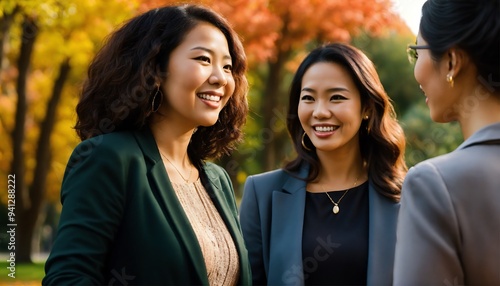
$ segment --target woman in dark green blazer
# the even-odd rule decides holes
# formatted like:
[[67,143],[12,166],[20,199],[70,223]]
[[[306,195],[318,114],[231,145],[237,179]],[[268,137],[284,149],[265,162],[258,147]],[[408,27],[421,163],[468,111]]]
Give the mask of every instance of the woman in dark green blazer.
[[247,103],[246,58],[240,41],[226,21],[211,10],[199,6],[187,5],[160,8],[145,13],[132,19],[114,33],[92,62],[77,110],[78,119],[76,129],[82,141],[75,149],[69,160],[61,188],[62,211],[56,240],[45,266],[46,273],[42,285],[238,285],[251,284],[251,273],[238,219],[232,184],[224,169],[206,161],[230,152],[240,137],[248,108]]

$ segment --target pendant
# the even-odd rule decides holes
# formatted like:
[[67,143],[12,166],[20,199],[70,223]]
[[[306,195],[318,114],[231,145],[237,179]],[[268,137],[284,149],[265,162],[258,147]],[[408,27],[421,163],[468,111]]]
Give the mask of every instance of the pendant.
[[338,206],[339,205],[335,205],[332,210],[334,214],[335,214],[339,213],[339,209],[340,210]]

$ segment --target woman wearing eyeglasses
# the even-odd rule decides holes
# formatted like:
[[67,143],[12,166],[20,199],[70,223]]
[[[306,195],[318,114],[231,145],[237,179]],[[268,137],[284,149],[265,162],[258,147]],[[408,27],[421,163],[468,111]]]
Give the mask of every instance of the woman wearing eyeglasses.
[[419,32],[416,45],[408,47],[415,57],[414,75],[424,94],[433,121],[441,123],[458,121],[465,140],[454,152],[425,161],[409,170],[403,186],[401,207],[398,224],[394,280],[395,285],[500,285],[500,59],[500,0],[459,1],[441,0],[428,0],[423,6]]

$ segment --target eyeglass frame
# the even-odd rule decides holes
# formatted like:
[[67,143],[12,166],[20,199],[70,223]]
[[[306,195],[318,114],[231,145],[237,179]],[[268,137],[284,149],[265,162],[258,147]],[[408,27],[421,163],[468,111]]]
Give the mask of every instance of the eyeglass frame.
[[417,50],[420,49],[428,49],[432,48],[428,45],[416,45],[408,44],[407,47],[407,51],[406,49],[408,59],[411,64],[415,64],[416,60],[418,59],[418,55]]

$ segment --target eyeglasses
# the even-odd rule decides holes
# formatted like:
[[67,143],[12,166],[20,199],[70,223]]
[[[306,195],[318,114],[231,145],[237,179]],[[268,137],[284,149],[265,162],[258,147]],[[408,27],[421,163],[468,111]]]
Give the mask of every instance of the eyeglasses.
[[410,43],[407,47],[407,53],[408,59],[411,64],[415,64],[415,63],[418,58],[418,54],[417,50],[420,49],[430,49],[430,46],[426,45],[410,45]]

